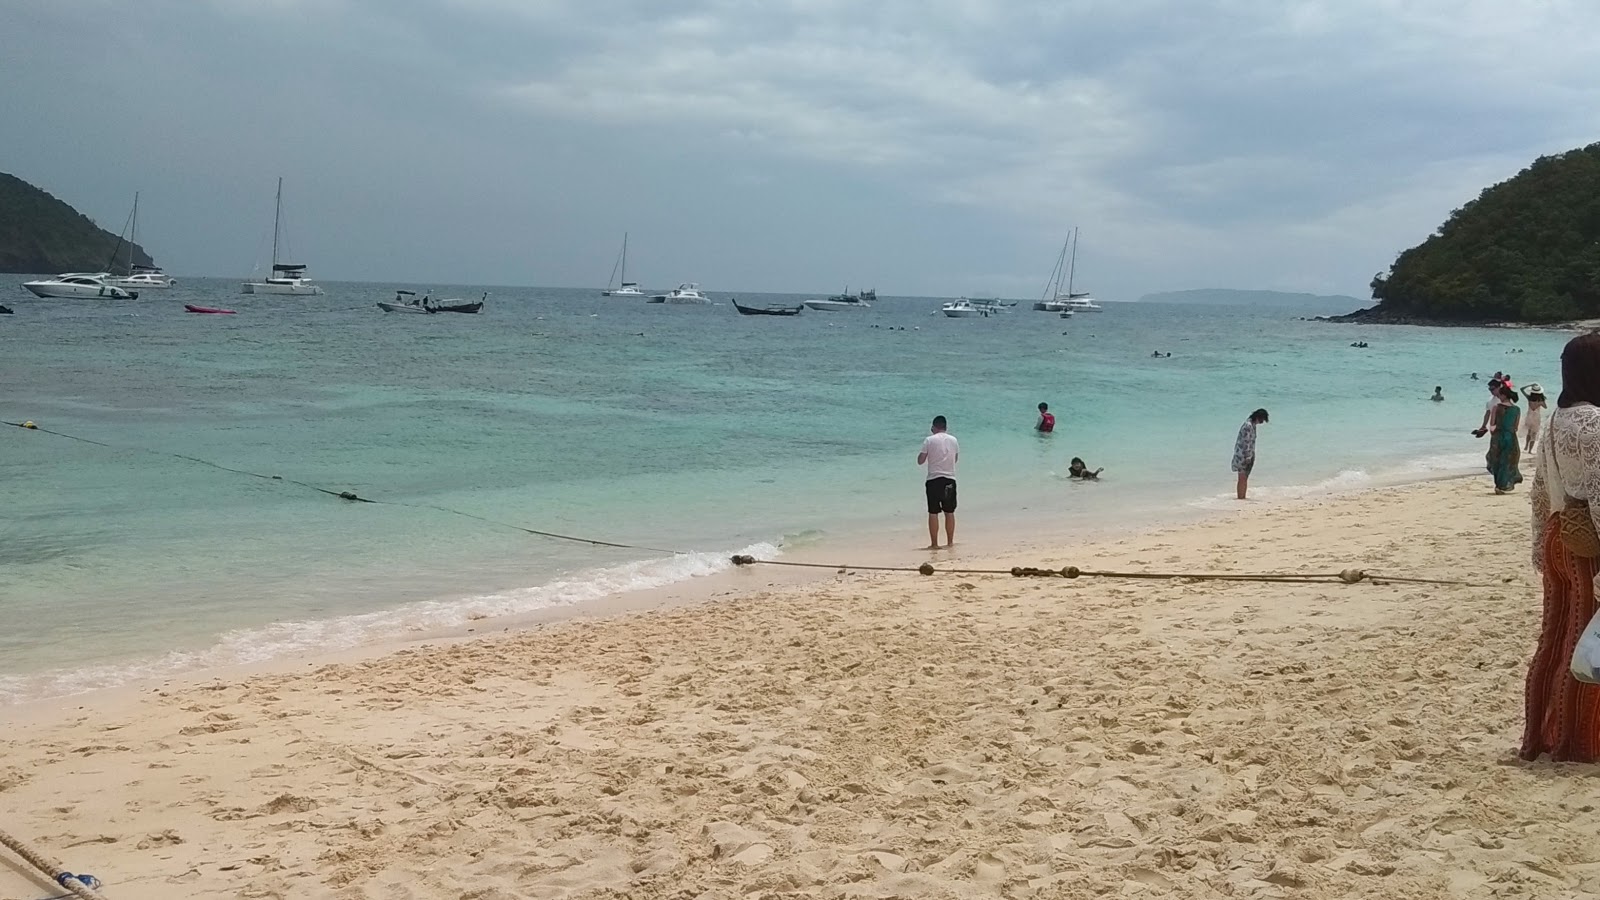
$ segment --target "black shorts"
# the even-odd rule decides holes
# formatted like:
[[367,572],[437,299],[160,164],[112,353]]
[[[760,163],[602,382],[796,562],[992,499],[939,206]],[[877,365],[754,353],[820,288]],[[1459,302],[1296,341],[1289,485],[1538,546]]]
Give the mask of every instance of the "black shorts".
[[941,513],[955,513],[957,504],[957,489],[955,480],[947,477],[938,477],[926,480],[925,487],[928,511],[930,515]]

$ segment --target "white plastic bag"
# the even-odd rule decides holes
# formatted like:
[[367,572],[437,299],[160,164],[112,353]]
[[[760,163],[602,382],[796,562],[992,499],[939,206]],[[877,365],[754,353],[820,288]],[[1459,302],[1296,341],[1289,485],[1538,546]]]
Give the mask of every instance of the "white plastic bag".
[[1600,684],[1600,611],[1588,623],[1578,641],[1570,665],[1570,673],[1579,681],[1591,684]]

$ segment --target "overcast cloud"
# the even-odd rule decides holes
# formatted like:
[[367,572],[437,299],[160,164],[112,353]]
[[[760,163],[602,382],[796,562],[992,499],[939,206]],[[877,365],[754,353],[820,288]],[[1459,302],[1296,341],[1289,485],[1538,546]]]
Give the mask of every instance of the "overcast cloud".
[[606,0],[38,0],[0,0],[0,167],[48,190],[116,231],[141,190],[141,242],[174,274],[242,276],[269,254],[273,185],[284,175],[290,253],[320,278],[427,284],[602,285],[625,230],[631,232],[630,273],[652,288],[695,279],[715,293],[878,287],[884,294],[1037,296],[1068,230],[1081,225],[1080,284],[1111,300],[1153,291],[1215,286],[1365,294],[1368,280],[1484,186],[1512,175],[1535,157],[1600,140],[1600,5],[1588,0]]

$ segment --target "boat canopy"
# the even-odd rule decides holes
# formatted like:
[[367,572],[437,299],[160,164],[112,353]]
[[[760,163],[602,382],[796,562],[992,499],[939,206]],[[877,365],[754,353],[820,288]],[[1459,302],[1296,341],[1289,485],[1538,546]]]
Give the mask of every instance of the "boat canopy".
[[274,271],[288,272],[293,271],[304,271],[308,266],[301,264],[274,264],[272,267]]

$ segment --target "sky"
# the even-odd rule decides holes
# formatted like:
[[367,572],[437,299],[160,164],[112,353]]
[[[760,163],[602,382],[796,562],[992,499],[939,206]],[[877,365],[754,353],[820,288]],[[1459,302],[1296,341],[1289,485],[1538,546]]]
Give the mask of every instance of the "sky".
[[696,280],[711,292],[826,292],[875,286],[883,295],[1039,297],[1067,234],[1080,228],[1075,287],[1115,301],[1158,291],[1219,287],[1368,295],[1368,281],[1469,199],[1538,158],[1600,140],[1600,3],[1586,0],[344,0],[0,0],[0,168],[40,186],[116,232],[140,191],[140,241],[171,274],[241,277],[270,260],[274,185],[283,177],[287,256],[318,278],[402,284],[604,286],[629,232],[629,278],[653,289]]

